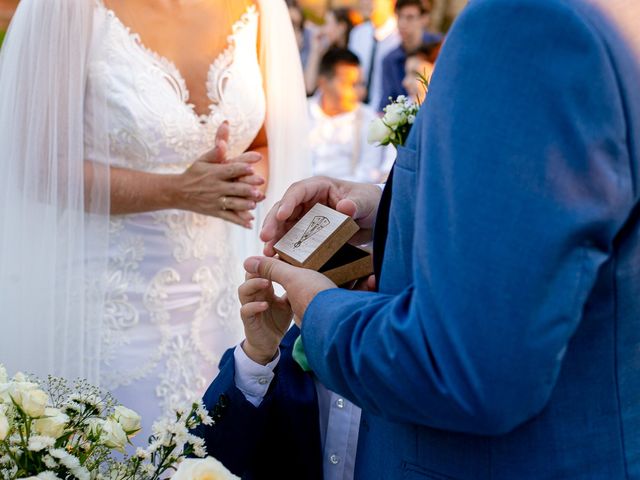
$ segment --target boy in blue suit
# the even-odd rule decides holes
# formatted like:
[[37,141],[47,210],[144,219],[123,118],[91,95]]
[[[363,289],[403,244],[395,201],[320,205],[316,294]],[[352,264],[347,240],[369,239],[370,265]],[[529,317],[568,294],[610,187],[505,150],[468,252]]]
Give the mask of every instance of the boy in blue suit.
[[301,328],[304,346],[311,368],[326,386],[363,407],[355,477],[365,479],[592,479],[640,478],[640,86],[640,4],[633,0],[473,0],[449,33],[431,81],[429,94],[406,145],[399,149],[396,164],[382,199],[355,185],[320,178],[293,185],[267,219],[262,234],[268,256],[289,223],[317,200],[367,222],[376,212],[377,293],[340,290],[318,273],[292,267],[272,258],[254,257],[244,262],[247,272],[282,284]]
[[195,433],[204,439],[208,453],[223,462],[231,471],[245,479],[301,479],[352,480],[354,476],[355,458],[360,424],[360,409],[342,397],[328,390],[312,376],[296,341],[301,333],[296,325],[287,332],[293,316],[291,309],[286,301],[275,296],[270,282],[260,278],[249,278],[239,289],[239,296],[242,304],[241,315],[244,325],[246,339],[238,346],[226,352],[220,363],[220,372],[205,394],[204,403],[212,414],[215,424],[209,427],[201,425]]

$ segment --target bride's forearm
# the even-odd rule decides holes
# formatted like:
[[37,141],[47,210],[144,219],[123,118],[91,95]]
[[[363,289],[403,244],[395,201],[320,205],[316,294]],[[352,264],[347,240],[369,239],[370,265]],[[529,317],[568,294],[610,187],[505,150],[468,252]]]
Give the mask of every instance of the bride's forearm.
[[[88,211],[92,209],[92,203],[108,194],[110,207],[109,214],[125,214],[136,213],[173,208],[177,208],[177,187],[178,179],[176,175],[165,175],[114,167],[110,167],[85,160],[84,167],[85,201]],[[105,192],[103,186],[109,185],[109,193]],[[99,186],[94,182],[100,182]]]
[[110,167],[110,214],[130,214],[174,208],[179,208],[177,198],[179,175],[160,174],[114,167]]

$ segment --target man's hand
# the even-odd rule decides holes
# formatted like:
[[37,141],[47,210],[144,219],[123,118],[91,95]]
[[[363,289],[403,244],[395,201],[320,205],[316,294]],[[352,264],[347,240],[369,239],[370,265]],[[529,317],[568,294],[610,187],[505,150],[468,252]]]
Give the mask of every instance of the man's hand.
[[257,363],[265,365],[272,360],[278,349],[279,345],[289,326],[293,315],[291,308],[286,298],[282,298],[275,295],[272,282],[254,275],[247,275],[247,279],[238,289],[239,298],[242,305],[241,310],[241,316],[244,326],[246,339],[242,346],[248,357]]
[[305,313],[308,306],[315,296],[322,291],[338,287],[333,282],[323,275],[312,270],[295,267],[275,258],[263,257],[250,257],[243,262],[245,269],[249,275],[280,284],[286,291],[288,302],[294,314],[295,323],[300,326]]
[[325,205],[353,218],[362,229],[371,229],[374,223],[381,195],[381,190],[377,185],[363,184],[339,180],[326,177],[314,177],[293,184],[285,193],[282,199],[270,210],[265,219],[260,236],[265,243],[264,254],[268,256],[275,256],[274,245],[307,211],[317,203]]

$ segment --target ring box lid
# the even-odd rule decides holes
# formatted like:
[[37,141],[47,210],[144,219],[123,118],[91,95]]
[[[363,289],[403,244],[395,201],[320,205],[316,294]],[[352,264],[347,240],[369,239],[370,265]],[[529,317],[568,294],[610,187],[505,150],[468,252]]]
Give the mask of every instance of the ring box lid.
[[359,229],[355,221],[350,217],[318,203],[312,207],[273,247],[282,259],[293,265],[318,271],[348,242]]

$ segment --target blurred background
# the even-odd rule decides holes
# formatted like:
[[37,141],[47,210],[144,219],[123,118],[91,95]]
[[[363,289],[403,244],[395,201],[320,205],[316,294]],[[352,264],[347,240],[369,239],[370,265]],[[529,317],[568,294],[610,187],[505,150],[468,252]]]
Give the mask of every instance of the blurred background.
[[[430,2],[432,4],[431,21],[431,28],[444,34],[448,29],[453,21],[462,9],[466,5],[468,0],[434,0]],[[307,18],[318,21],[324,18],[325,12],[330,9],[346,7],[358,11],[360,10],[360,0],[299,0],[299,3],[305,11]]]
[[[450,27],[468,0],[285,0],[293,27],[304,73],[305,86],[308,99],[308,117],[309,121],[308,142],[312,156],[313,174],[330,176],[355,181],[379,183],[385,181],[395,158],[395,151],[392,146],[381,147],[369,142],[371,128],[384,115],[386,107],[395,100],[422,104],[428,91],[428,81],[436,66],[437,58]],[[0,0],[0,44],[8,25],[20,0]]]
[[[446,32],[457,15],[467,2],[467,0],[432,0],[433,7],[431,23],[433,29],[442,33]],[[359,8],[359,0],[301,0],[300,2],[308,19],[317,21],[321,21],[324,17],[327,10],[334,8],[340,8],[345,7],[354,9],[357,12]],[[0,45],[8,24],[19,0],[0,0]]]

